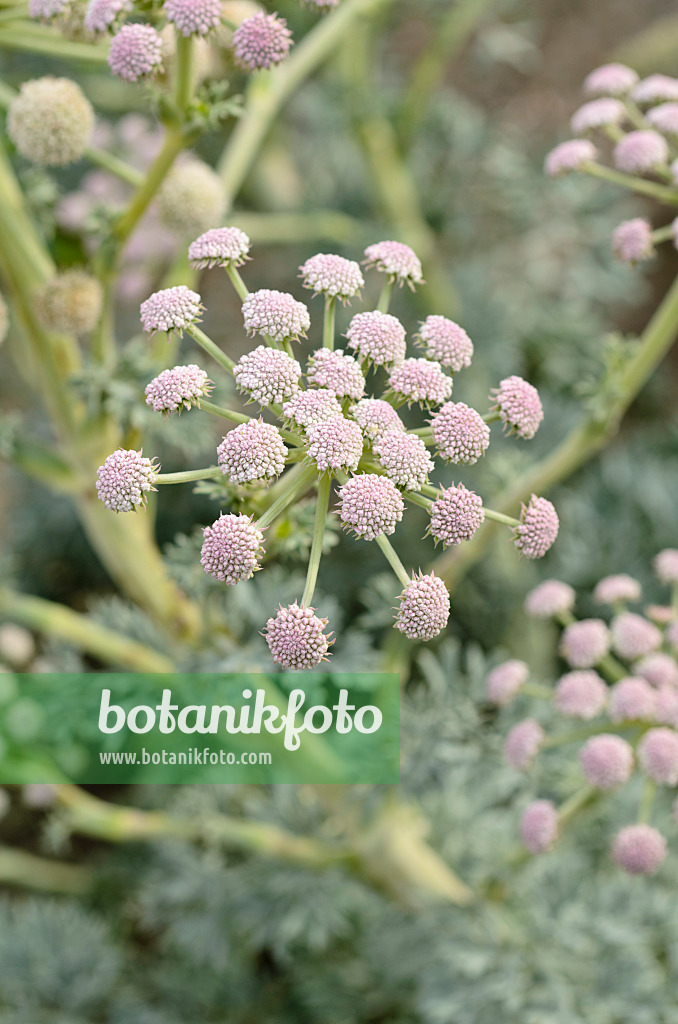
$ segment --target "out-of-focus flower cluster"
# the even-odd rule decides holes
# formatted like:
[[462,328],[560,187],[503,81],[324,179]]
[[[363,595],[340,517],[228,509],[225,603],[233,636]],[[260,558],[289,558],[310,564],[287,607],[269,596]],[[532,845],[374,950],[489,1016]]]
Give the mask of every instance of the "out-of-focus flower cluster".
[[[534,619],[553,619],[563,628],[558,652],[567,669],[551,689],[533,681],[528,664],[516,658],[497,666],[487,675],[487,699],[500,707],[519,699],[532,703],[532,714],[511,727],[504,744],[505,759],[514,770],[532,773],[539,754],[558,747],[576,748],[581,788],[558,807],[551,799],[538,799],[527,806],[521,821],[522,840],[530,853],[545,853],[556,844],[562,829],[575,812],[609,791],[617,790],[639,772],[645,780],[637,821],[626,824],[612,839],[612,857],[630,874],[651,874],[662,864],[668,849],[663,832],[649,823],[656,787],[675,789],[678,784],[678,550],[666,549],[654,559],[658,580],[672,588],[671,604],[646,606],[642,611],[628,607],[642,602],[641,583],[626,574],[612,575],[601,580],[594,589],[593,600],[613,614],[578,620],[573,613],[576,594],[569,585],[557,580],[545,580],[526,597],[525,612]],[[547,733],[541,712],[570,721],[570,727]],[[673,806],[674,826],[678,819],[678,799]]]
[[[576,171],[587,173],[654,197],[670,205],[678,204],[678,79],[661,74],[653,74],[642,80],[634,70],[622,64],[613,63],[597,68],[588,75],[582,87],[588,99],[572,116],[570,126],[576,137],[560,144],[546,156],[545,167],[547,174],[554,177]],[[678,245],[678,218],[656,230],[645,217],[636,217],[620,224],[613,234],[612,247],[617,259],[632,266],[654,257],[657,244],[669,240]]]
[[[146,387],[147,404],[154,410],[168,415],[196,405],[233,423],[216,450],[217,466],[189,474],[189,480],[223,475],[245,505],[256,489],[272,485],[269,511],[258,518],[226,512],[203,532],[202,565],[208,574],[229,585],[252,578],[265,552],[265,529],[299,497],[316,486],[319,504],[304,596],[268,620],[266,636],[275,661],[287,668],[311,668],[326,658],[331,642],[324,620],[310,606],[334,480],[341,524],[357,538],[378,543],[402,585],[394,625],[408,638],[429,641],[446,627],[451,601],[444,582],[432,573],[406,570],[390,543],[408,502],[428,510],[430,535],[445,548],[469,541],[488,517],[509,525],[517,551],[529,558],[542,558],[557,537],[558,518],[552,503],[534,494],[513,520],[486,507],[481,496],[460,483],[435,487],[428,481],[438,459],[444,464],[471,465],[486,454],[490,441],[490,423],[496,421],[519,438],[532,439],[544,415],[536,388],[514,375],[494,387],[484,415],[453,397],[457,374],[470,364],[474,346],[462,327],[441,315],[428,316],[414,339],[424,354],[408,357],[405,327],[387,309],[393,285],[406,284],[414,288],[424,280],[417,255],[401,242],[387,241],[367,247],[365,263],[384,276],[379,307],[356,313],[349,322],[343,347],[335,347],[335,304],[354,301],[365,284],[360,264],[335,254],[320,253],[308,259],[299,270],[304,288],[325,299],[321,347],[315,339],[304,369],[292,348],[312,330],[309,308],[293,295],[269,289],[248,292],[238,270],[249,257],[249,238],[235,226],[210,229],[191,243],[188,257],[195,268],[223,266],[242,299],[242,330],[255,338],[255,345],[235,362],[198,328],[203,308],[200,295],[181,285],[156,292],[141,304],[141,319],[145,332],[187,333],[231,373],[240,392],[260,409],[252,418],[207,401],[212,383],[196,364],[167,368]],[[117,450],[100,467],[97,487],[106,506],[116,512],[142,507],[150,491],[164,480],[157,467],[139,452]],[[427,418],[426,424],[408,430],[398,410],[415,405]],[[182,482],[170,474],[166,483]]]

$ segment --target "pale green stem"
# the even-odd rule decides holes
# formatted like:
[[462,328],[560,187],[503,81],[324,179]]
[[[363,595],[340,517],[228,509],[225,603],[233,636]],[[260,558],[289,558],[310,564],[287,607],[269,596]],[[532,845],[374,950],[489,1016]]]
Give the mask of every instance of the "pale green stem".
[[175,128],[169,128],[166,134],[163,147],[148,172],[131,201],[126,211],[114,225],[112,234],[117,244],[118,251],[127,240],[148,207],[177,157],[187,143],[182,132]]
[[137,672],[171,672],[175,668],[170,659],[142,643],[135,641],[59,604],[5,589],[0,592],[0,618],[8,619],[51,637],[60,639],[107,663]]
[[308,466],[298,465],[283,477],[281,483],[286,483],[284,488],[258,520],[256,525],[262,530],[268,527],[295,499],[303,494],[313,483],[317,477],[317,471],[315,466]]
[[597,664],[596,668],[604,674],[610,682],[615,682],[625,677],[629,674],[625,667],[612,656],[608,654]]
[[669,187],[633,176],[593,162],[587,162],[582,165],[580,170],[592,176],[661,201],[670,205],[678,205],[678,189]]
[[107,63],[108,46],[71,41],[38,24],[23,23],[20,27],[6,26],[0,35],[0,49],[4,48],[17,51],[33,53],[81,64],[87,63],[102,67]]
[[365,236],[365,225],[352,217],[339,211],[321,209],[312,211],[278,212],[274,213],[247,211],[239,211],[233,215],[232,221],[239,227],[257,244],[288,244],[309,241],[329,240],[337,244],[359,243]]
[[657,229],[652,232],[652,240],[654,244],[659,244],[665,241],[673,240],[675,232],[672,224],[669,224]]
[[16,886],[45,892],[69,895],[83,895],[90,888],[92,877],[89,869],[79,865],[60,862],[37,856],[13,847],[1,846],[0,851],[0,886]]
[[236,267],[229,265],[226,268],[227,274],[232,283],[235,290],[241,300],[245,299],[249,293],[248,289]]
[[334,349],[335,328],[336,297],[327,296],[325,300],[323,326],[323,347],[332,350]]
[[540,699],[552,699],[553,695],[553,691],[547,687],[531,683],[525,683],[520,688],[520,693],[525,695],[534,697]]
[[388,539],[383,533],[375,538],[375,543],[379,546],[401,584],[406,588],[412,582],[411,578]]
[[185,331],[220,365],[232,373],[236,363],[228,356],[195,324],[191,324],[185,328]]
[[140,186],[143,182],[145,177],[143,173],[107,151],[92,147],[88,147],[84,153],[84,158],[90,162],[108,171],[122,180],[136,187]]
[[202,398],[200,399],[199,408],[203,411],[205,411],[237,424],[245,423],[250,421],[250,417],[223,407],[218,406]]
[[494,422],[498,422],[501,418],[500,412],[496,411],[492,411],[483,415],[482,419],[486,424],[490,424]]
[[169,485],[180,484],[209,479],[219,479],[223,477],[222,471],[218,467],[208,467],[203,469],[187,471],[182,471],[174,473],[161,473],[156,475],[154,482],[160,485]]
[[185,36],[177,30],[175,34],[176,56],[176,72],[175,95],[178,108],[185,114],[192,104],[194,79],[194,42],[192,36]]
[[416,492],[410,491],[405,491],[404,495],[410,502],[430,511],[432,500]]
[[558,820],[561,827],[584,808],[588,804],[599,795],[598,791],[589,786],[584,786],[561,805],[558,811]]
[[319,567],[322,555],[323,545],[332,484],[332,476],[327,473],[321,476],[318,483],[316,510],[313,534],[305,587],[301,600],[301,606],[310,607],[315,589]]
[[647,778],[644,783],[643,792],[639,808],[638,821],[641,823],[649,823],[657,789],[657,785],[654,780]]
[[509,516],[503,513],[495,511],[485,506],[484,507],[485,518],[508,526],[514,528],[520,525],[520,521],[514,517]]
[[378,312],[387,313],[389,308],[394,287],[394,280],[389,278],[383,286],[378,302],[377,306]]
[[[541,750],[545,750],[570,745],[574,743],[579,743],[601,732],[601,726],[599,722],[576,729],[571,730],[567,732],[550,736],[543,742]],[[614,725],[606,725],[606,731],[616,733],[623,733],[636,728],[636,723],[621,723]]]

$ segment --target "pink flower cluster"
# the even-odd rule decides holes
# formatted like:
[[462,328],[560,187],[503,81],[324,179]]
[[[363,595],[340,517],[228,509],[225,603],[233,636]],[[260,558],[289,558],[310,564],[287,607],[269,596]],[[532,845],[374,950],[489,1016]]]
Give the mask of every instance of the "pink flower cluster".
[[[224,503],[236,505],[204,529],[201,561],[206,573],[229,586],[251,578],[264,557],[266,528],[302,495],[316,486],[319,502],[314,536],[322,538],[333,489],[338,500],[337,512],[347,533],[379,546],[402,586],[393,625],[409,639],[429,642],[447,627],[451,601],[445,582],[436,573],[406,570],[390,542],[410,502],[427,510],[430,535],[445,548],[467,542],[492,515],[511,526],[515,548],[527,558],[542,558],[556,538],[559,520],[552,503],[533,494],[513,520],[488,508],[479,494],[457,481],[435,486],[429,482],[437,454],[444,464],[471,465],[484,456],[490,442],[490,423],[500,419],[508,431],[524,439],[533,437],[544,414],[537,390],[518,376],[507,377],[490,395],[486,415],[451,397],[458,373],[471,364],[473,344],[464,328],[442,315],[428,316],[415,337],[423,353],[408,357],[406,329],[399,319],[386,311],[394,284],[414,287],[423,281],[421,263],[406,244],[390,240],[367,247],[364,262],[382,275],[382,295],[377,308],[355,313],[347,324],[347,350],[336,346],[335,305],[356,299],[365,283],[359,262],[323,252],[307,259],[299,269],[303,287],[323,300],[323,332],[312,327],[309,305],[286,292],[266,288],[249,292],[237,269],[249,259],[250,239],[234,225],[204,231],[189,247],[189,261],[197,269],[226,271],[241,297],[241,334],[256,335],[256,344],[234,361],[199,328],[204,306],[198,293],[182,285],[155,292],[141,306],[141,322],[146,333],[186,334],[230,372],[246,407],[255,402],[254,416],[214,404],[207,372],[194,363],[164,369],[146,388],[146,402],[155,412],[170,413],[194,407],[231,422],[216,450],[216,466],[164,476],[139,452],[115,452],[100,469],[98,489],[108,507],[120,511],[142,508],[146,492],[156,484],[224,477]],[[331,642],[324,621],[311,606],[312,588],[301,599],[270,618],[264,634],[275,660],[285,668],[313,668],[328,656]],[[404,406],[419,408],[424,425],[409,430],[398,412]],[[308,577],[314,582],[323,545],[314,543]],[[295,350],[311,331],[311,352],[306,361],[296,359]],[[179,0],[164,0],[177,19],[189,11]],[[382,394],[369,393],[382,380]]]
[[[530,771],[541,751],[579,745],[577,770],[582,786],[558,808],[552,800],[535,800],[526,807],[521,824],[522,841],[531,853],[543,853],[552,847],[577,808],[594,803],[602,794],[618,790],[639,773],[646,781],[638,823],[623,826],[610,845],[614,861],[630,874],[651,874],[663,863],[668,844],[661,831],[648,823],[655,787],[678,787],[678,608],[673,604],[630,609],[629,604],[642,605],[642,584],[623,573],[603,577],[594,588],[593,600],[611,610],[611,620],[599,618],[578,619],[574,617],[575,592],[568,584],[552,579],[539,584],[526,598],[525,611],[532,619],[554,619],[563,629],[558,653],[567,667],[553,687],[545,687],[541,680],[532,680],[528,663],[514,659],[493,667],[486,679],[486,698],[498,707],[529,702],[529,715],[518,720],[509,731],[504,742],[504,758],[515,771]],[[655,570],[661,584],[678,585],[678,550],[666,549],[655,558]],[[587,724],[578,728],[553,726],[559,717]],[[678,825],[678,799],[672,813]]]

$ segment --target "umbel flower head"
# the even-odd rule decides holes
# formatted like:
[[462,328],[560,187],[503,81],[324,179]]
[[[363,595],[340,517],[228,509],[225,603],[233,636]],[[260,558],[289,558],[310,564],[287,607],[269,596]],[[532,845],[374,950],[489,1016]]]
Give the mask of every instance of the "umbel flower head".
[[311,257],[300,267],[300,273],[305,287],[312,290],[316,294],[323,294],[330,298],[338,298],[344,302],[359,294],[364,285],[364,279],[359,264],[354,261],[335,255],[322,253]]
[[188,157],[176,163],[167,175],[158,193],[156,201],[160,218],[167,228],[182,239],[191,238],[206,230],[212,224],[219,221],[224,213],[226,202],[221,180],[211,167],[194,157]]
[[29,16],[34,19],[38,20],[49,21],[56,18],[67,10],[71,0],[29,0]]
[[644,174],[668,164],[669,156],[668,144],[662,135],[651,129],[633,131],[621,138],[615,147],[613,156],[614,164],[619,170],[632,174]]
[[485,683],[487,699],[493,704],[504,705],[510,702],[529,678],[529,668],[526,662],[516,659],[511,659],[496,666],[488,675]]
[[281,607],[275,617],[269,618],[266,629],[265,637],[275,661],[284,668],[296,670],[312,669],[326,660],[329,648],[333,641],[324,631],[329,620],[319,618],[313,609],[295,602],[287,607]]
[[212,525],[205,528],[201,556],[201,563],[206,572],[215,579],[230,585],[250,579],[260,567],[259,561],[263,554],[263,533],[256,526],[251,516],[244,515],[223,514]]
[[557,177],[578,170],[588,163],[595,161],[597,156],[597,149],[589,139],[573,139],[560,144],[549,153],[545,160],[545,172],[550,177]]
[[236,227],[213,228],[205,232],[189,245],[188,255],[190,264],[197,269],[202,269],[210,267],[237,267],[243,264],[248,258],[250,247],[250,241],[246,233]]
[[232,45],[236,62],[243,68],[253,71],[269,68],[279,64],[288,56],[292,43],[292,35],[285,20],[276,15],[260,12],[241,22],[233,34]]
[[543,418],[543,407],[536,388],[518,376],[513,375],[501,381],[499,387],[494,390],[494,409],[499,415],[507,430],[515,433],[520,437],[527,439],[533,438]]
[[10,102],[7,118],[7,133],[20,154],[31,162],[46,166],[64,166],[80,159],[90,142],[94,130],[95,118],[93,108],[78,85],[67,78],[46,77],[23,82],[18,95]]
[[533,854],[543,853],[551,849],[558,837],[558,817],[556,809],[553,803],[547,800],[537,800],[530,803],[523,813],[521,820],[520,829],[523,842],[528,851]]
[[102,34],[115,25],[116,21],[132,10],[132,0],[89,0],[84,20],[84,27],[91,33]]
[[638,81],[638,74],[632,69],[620,63],[609,63],[593,70],[585,79],[583,87],[587,94],[596,96],[623,96],[629,93]]
[[102,288],[99,281],[82,270],[70,270],[58,275],[47,282],[36,296],[36,311],[41,322],[49,330],[62,333],[87,334],[94,329],[101,313],[103,298]]
[[163,55],[162,40],[158,32],[152,26],[145,24],[133,23],[122,26],[111,41],[108,58],[109,67],[116,76],[133,83],[150,76],[159,71],[162,65]]
[[651,259],[655,254],[651,224],[644,218],[634,218],[619,225],[615,230],[612,241],[613,252],[621,262],[633,265]]
[[199,295],[185,286],[181,285],[156,292],[143,302],[140,309],[142,326],[145,331],[151,333],[160,331],[169,333],[182,332],[186,327],[199,321],[204,307]]
[[[528,715],[509,730],[504,746],[506,761],[521,772],[530,768],[532,779],[552,750],[560,747],[578,760],[583,785],[564,796],[560,810],[553,805],[561,829],[573,827],[580,809],[607,799],[616,799],[616,793],[631,780],[638,784],[626,791],[627,803],[640,791],[644,792],[640,809],[643,824],[623,826],[611,843],[611,856],[622,869],[632,874],[651,874],[666,857],[666,842],[660,830],[644,822],[666,811],[647,798],[658,787],[678,786],[678,645],[671,650],[671,634],[678,620],[674,609],[657,606],[654,623],[634,612],[618,611],[628,601],[638,601],[642,596],[639,582],[625,573],[607,575],[594,588],[595,599],[617,611],[609,625],[602,619],[577,620],[574,616],[574,591],[557,579],[546,581],[527,596],[528,613],[545,618],[547,606],[564,627],[559,653],[575,668],[561,677],[554,686],[525,686],[529,666],[516,660],[514,672],[502,665],[489,674],[487,684],[496,704],[507,704],[517,695],[522,713],[529,702],[539,700],[538,714]],[[672,573],[673,550],[655,560],[655,566]],[[590,723],[582,731],[560,720],[575,717]],[[672,814],[678,821],[678,800]],[[568,777],[559,766],[560,778]]]
[[270,337],[274,342],[305,337],[310,325],[310,317],[307,307],[289,294],[269,289],[262,289],[247,295],[242,306],[242,311],[245,329],[250,334],[258,334]]
[[103,465],[99,467],[96,485],[98,495],[108,509],[117,512],[125,512],[139,509],[145,506],[148,493],[153,490],[158,468],[149,458],[144,457],[142,451],[119,449],[107,457]]
[[[146,401],[156,412],[171,413],[189,407],[235,422],[217,448],[218,468],[229,483],[223,493],[238,504],[205,529],[201,564],[212,577],[229,585],[250,577],[259,565],[263,532],[311,490],[318,490],[304,597],[270,619],[266,635],[273,657],[286,668],[311,668],[327,656],[331,640],[311,606],[319,560],[328,546],[323,541],[333,486],[339,498],[338,512],[345,530],[355,539],[374,540],[403,587],[395,614],[395,627],[410,639],[427,642],[444,630],[450,614],[450,596],[441,576],[404,567],[394,546],[407,503],[422,507],[430,513],[430,535],[445,546],[465,544],[488,516],[509,524],[520,551],[537,558],[547,550],[557,534],[557,516],[550,502],[534,496],[517,520],[486,508],[478,494],[462,483],[428,484],[436,453],[445,461],[471,465],[489,448],[490,427],[481,414],[465,404],[449,402],[453,373],[470,364],[473,346],[462,326],[434,313],[421,324],[418,340],[425,354],[409,359],[404,325],[387,311],[393,283],[421,281],[420,262],[408,246],[387,241],[368,248],[366,261],[385,276],[378,308],[354,315],[346,336],[354,355],[336,347],[335,302],[357,296],[364,276],[356,262],[327,252],[312,256],[301,266],[302,285],[325,296],[320,346],[303,363],[291,355],[291,341],[305,336],[311,325],[310,309],[293,294],[266,289],[250,292],[235,269],[249,258],[249,238],[237,228],[207,225],[189,247],[189,260],[195,268],[223,266],[242,301],[244,330],[260,337],[235,361],[196,326],[204,311],[199,293],[181,285],[153,293],[140,307],[145,331],[184,332],[233,376],[237,390],[263,407],[259,419],[204,399],[214,385],[195,362],[163,370],[146,388]],[[177,207],[177,179],[167,178],[161,199],[177,228],[195,220],[203,170],[188,189],[186,183],[193,173],[190,162],[178,165],[187,192]],[[402,403],[441,406],[429,421],[409,429],[394,407]],[[215,478],[214,466],[155,476],[156,483],[171,484]],[[207,193],[215,172],[203,165]],[[279,477],[267,500],[260,490]],[[236,322],[231,333],[243,336]],[[523,395],[530,388],[521,380]]]
[[167,18],[185,38],[193,35],[204,36],[221,24],[221,0],[165,0],[163,7],[164,12]]
[[189,364],[164,370],[145,387],[146,403],[156,412],[171,413],[200,404],[200,398],[209,394],[213,385],[206,372],[195,364]]

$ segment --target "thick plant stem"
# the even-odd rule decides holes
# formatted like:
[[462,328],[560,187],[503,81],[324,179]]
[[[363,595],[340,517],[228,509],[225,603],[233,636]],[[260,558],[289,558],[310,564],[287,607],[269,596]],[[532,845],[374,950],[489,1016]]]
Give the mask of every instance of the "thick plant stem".
[[582,165],[581,170],[589,175],[657,200],[668,205],[678,205],[678,188],[666,186],[621,172],[597,163],[589,162]]
[[4,28],[0,36],[0,48],[25,52],[98,67],[106,65],[108,48],[104,46],[69,40],[47,28],[34,23],[23,22],[19,25],[14,25]]
[[114,155],[104,150],[89,146],[84,153],[84,158],[97,166],[110,172],[121,180],[137,188],[144,182],[144,174],[140,171]]
[[131,234],[148,207],[177,157],[187,143],[185,136],[177,127],[171,127],[167,131],[163,147],[132,199],[126,211],[115,224],[112,232],[118,253]]
[[175,35],[176,49],[176,76],[175,93],[177,105],[185,116],[192,103],[194,75],[194,43],[193,38],[176,31]]
[[201,398],[199,408],[203,411],[208,412],[219,417],[238,424],[249,422],[250,417],[244,414],[238,413],[224,407],[218,406],[211,402]]
[[195,324],[191,324],[185,330],[216,362],[227,370],[232,373],[236,363],[228,356],[199,328]]
[[[671,347],[678,333],[678,276],[647,326],[617,385],[616,396],[609,406],[605,418],[589,415],[569,433],[550,455],[532,467],[501,494],[496,502],[498,511],[508,515],[533,493],[542,495],[555,485],[566,479],[598,453],[616,435],[622,417]],[[458,582],[483,555],[496,529],[496,523],[486,523],[467,544],[462,545],[455,551],[444,552],[433,564],[433,570],[450,585]]]
[[88,869],[79,865],[64,863],[33,855],[22,850],[0,845],[0,885],[15,886],[45,892],[67,895],[81,895],[87,892],[91,884],[92,876]]
[[222,472],[218,466],[202,469],[158,474],[155,478],[155,483],[161,485],[172,485],[211,479],[218,479],[223,476]]
[[300,496],[310,487],[317,477],[317,472],[315,466],[299,465],[284,475],[280,483],[285,485],[269,506],[265,512],[257,521],[258,528],[264,530],[274,522],[296,498]]
[[51,637],[66,641],[80,650],[97,658],[106,663],[139,672],[171,672],[175,668],[170,659],[149,647],[107,628],[92,620],[59,604],[2,588],[0,592],[0,618],[8,619]]
[[384,285],[381,292],[377,307],[378,311],[383,313],[387,313],[389,308],[394,286],[394,279],[389,279]]
[[227,274],[239,298],[244,301],[249,293],[249,291],[238,270],[236,267],[229,265],[226,269]]
[[313,597],[322,553],[332,482],[332,476],[328,473],[324,473],[320,478],[318,485],[316,511],[312,541],[305,586],[301,601],[302,606],[309,607]]
[[247,95],[245,112],[233,132],[220,161],[220,170],[227,198],[232,203],[251,170],[255,158],[279,112],[290,96],[324,61],[335,53],[339,42],[362,18],[371,16],[393,0],[344,0],[339,6],[323,19],[310,31],[285,62],[270,73],[252,76]]
[[376,537],[376,543],[382,551],[399,581],[405,588],[412,582],[410,577],[397,554],[389,541],[385,535],[382,534]]
[[590,803],[597,798],[600,792],[590,786],[586,785],[579,790],[575,794],[562,804],[558,811],[558,822],[561,827],[564,825]]
[[334,349],[336,300],[333,296],[328,296],[325,301],[323,325],[323,347],[332,350]]

